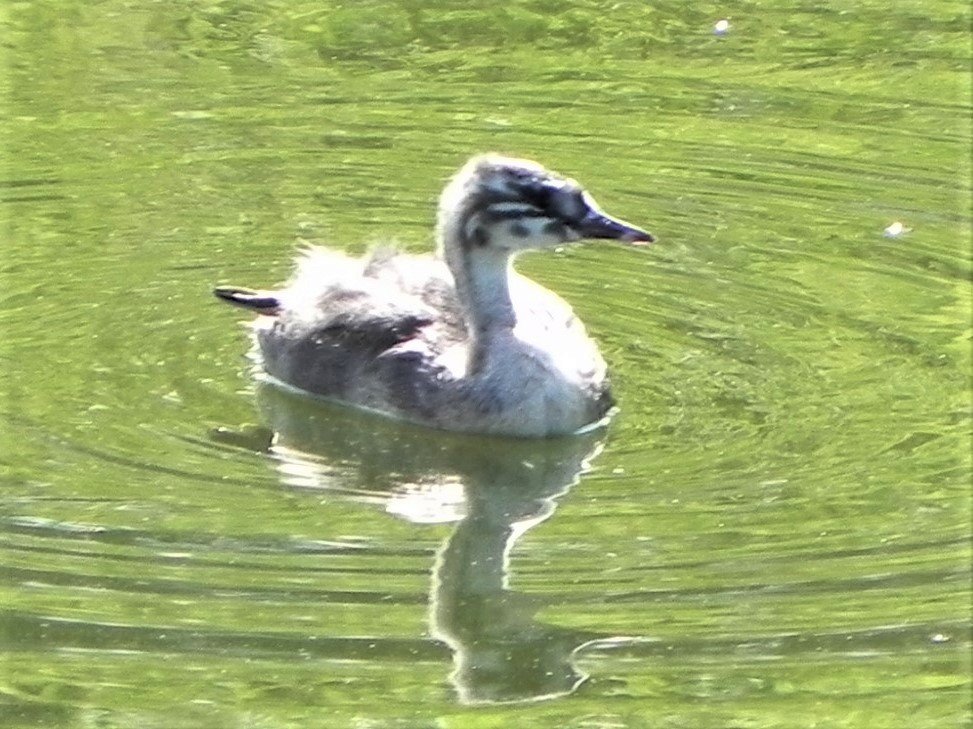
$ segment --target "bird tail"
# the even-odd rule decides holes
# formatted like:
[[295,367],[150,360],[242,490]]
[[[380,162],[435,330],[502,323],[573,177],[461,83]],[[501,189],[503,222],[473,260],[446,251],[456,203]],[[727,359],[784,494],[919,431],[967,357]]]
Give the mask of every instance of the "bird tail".
[[271,316],[277,315],[281,309],[281,302],[278,297],[270,293],[245,288],[230,286],[222,286],[214,288],[213,292],[216,297],[231,304],[250,310],[262,315]]

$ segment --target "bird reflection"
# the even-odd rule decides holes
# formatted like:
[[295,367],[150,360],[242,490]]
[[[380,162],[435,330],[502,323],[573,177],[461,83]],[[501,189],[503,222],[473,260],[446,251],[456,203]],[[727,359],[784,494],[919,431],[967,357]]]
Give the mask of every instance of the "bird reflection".
[[264,447],[275,458],[281,482],[302,489],[325,489],[346,498],[379,506],[397,517],[418,523],[456,523],[454,530],[439,550],[433,570],[429,616],[431,634],[452,648],[454,664],[451,681],[463,703],[509,702],[549,698],[570,693],[587,679],[573,664],[578,650],[594,644],[611,645],[612,638],[544,624],[534,618],[544,601],[509,590],[510,550],[523,534],[555,513],[558,498],[569,491],[602,447],[602,430],[567,438],[536,440],[484,438],[426,430],[296,396],[264,383],[258,388],[258,404],[267,428],[239,434],[221,430],[219,439],[254,448]]

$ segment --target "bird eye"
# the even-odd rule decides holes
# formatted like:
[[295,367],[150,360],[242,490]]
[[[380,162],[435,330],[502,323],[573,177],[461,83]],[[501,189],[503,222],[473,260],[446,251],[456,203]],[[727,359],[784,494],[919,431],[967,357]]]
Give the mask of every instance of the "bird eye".
[[531,204],[553,217],[568,222],[576,222],[584,217],[588,209],[585,194],[581,188],[567,180],[549,179],[539,179],[535,177],[519,186],[521,195]]
[[561,218],[569,222],[576,222],[584,217],[588,208],[584,193],[580,188],[564,185],[553,192],[548,209],[555,213]]
[[523,189],[523,193],[530,203],[543,210],[548,210],[557,191],[556,187],[548,181],[544,181],[536,179],[532,179]]

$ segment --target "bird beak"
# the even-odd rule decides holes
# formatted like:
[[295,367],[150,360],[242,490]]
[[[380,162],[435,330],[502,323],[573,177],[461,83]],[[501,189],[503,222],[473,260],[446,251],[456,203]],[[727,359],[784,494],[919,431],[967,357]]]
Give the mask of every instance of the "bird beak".
[[655,241],[655,237],[649,233],[620,220],[611,217],[603,213],[595,206],[589,204],[589,209],[581,220],[572,224],[571,227],[578,232],[581,238],[592,239],[609,239],[618,240],[633,245],[646,245]]

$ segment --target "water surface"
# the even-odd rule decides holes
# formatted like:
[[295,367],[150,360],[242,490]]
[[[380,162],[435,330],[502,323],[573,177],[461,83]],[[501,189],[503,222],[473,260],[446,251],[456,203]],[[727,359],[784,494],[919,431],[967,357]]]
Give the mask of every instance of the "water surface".
[[[706,5],[580,2],[450,3],[433,8],[410,2],[145,4],[110,2],[8,2],[3,11],[2,323],[4,384],[0,420],[0,724],[12,727],[432,726],[645,727],[960,727],[970,716],[970,167],[969,7],[962,2]],[[358,252],[390,239],[412,251],[427,250],[440,186],[471,153],[493,149],[534,158],[583,182],[609,211],[655,232],[661,241],[647,252],[596,244],[525,257],[518,267],[570,300],[606,353],[622,408],[609,427],[580,439],[523,443],[455,436],[399,425],[283,394],[253,378],[242,315],[210,298],[213,283],[270,286],[288,277],[293,250],[307,240]]]

